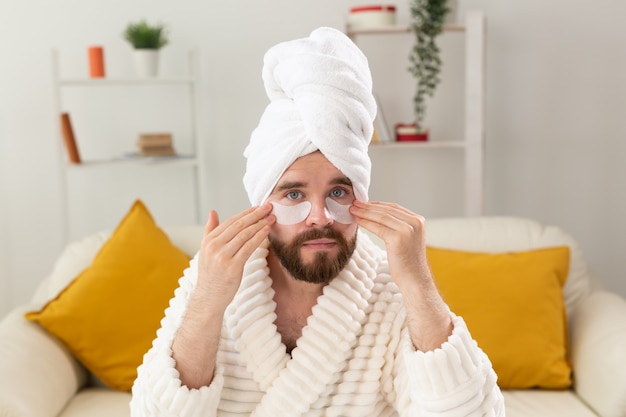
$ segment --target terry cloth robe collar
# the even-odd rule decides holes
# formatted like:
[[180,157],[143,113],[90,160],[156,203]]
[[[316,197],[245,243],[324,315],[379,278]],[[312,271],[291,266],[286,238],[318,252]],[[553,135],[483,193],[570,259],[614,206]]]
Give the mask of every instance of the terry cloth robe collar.
[[289,415],[299,415],[307,411],[312,403],[316,401],[325,388],[336,379],[355,345],[367,312],[381,252],[363,232],[359,232],[356,250],[343,271],[325,287],[304,327],[290,358],[274,323],[276,318],[274,296],[267,261],[268,241],[254,253],[246,264],[240,289],[226,312],[225,319],[248,370],[265,394],[252,416],[286,416],[285,410],[289,410]]

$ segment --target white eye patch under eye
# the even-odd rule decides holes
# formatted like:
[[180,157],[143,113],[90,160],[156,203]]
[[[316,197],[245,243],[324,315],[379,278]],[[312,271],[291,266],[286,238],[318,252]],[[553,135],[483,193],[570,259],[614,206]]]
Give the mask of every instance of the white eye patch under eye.
[[346,205],[342,205],[330,198],[326,198],[326,205],[330,213],[334,220],[340,223],[345,224],[349,224],[353,222],[353,216],[349,213],[349,208],[351,204]]
[[311,211],[311,203],[307,201],[302,202],[292,206],[282,205],[272,201],[273,208],[272,212],[276,218],[276,222],[283,225],[291,225],[299,223],[305,220]]
[[[306,201],[291,206],[282,205],[272,201],[273,208],[272,212],[276,218],[276,222],[283,225],[291,225],[299,223],[303,221],[307,218],[311,211],[312,206],[310,202]],[[326,206],[333,219],[339,223],[345,224],[349,224],[353,222],[353,217],[349,212],[350,205],[342,205],[330,198],[326,198]]]

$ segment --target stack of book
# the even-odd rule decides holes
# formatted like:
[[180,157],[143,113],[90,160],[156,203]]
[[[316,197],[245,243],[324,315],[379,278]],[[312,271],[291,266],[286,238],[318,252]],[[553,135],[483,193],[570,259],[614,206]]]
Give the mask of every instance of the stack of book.
[[144,156],[154,157],[161,156],[172,156],[176,154],[172,144],[172,135],[168,133],[156,133],[151,134],[140,134],[137,142],[137,146],[139,149],[139,155]]

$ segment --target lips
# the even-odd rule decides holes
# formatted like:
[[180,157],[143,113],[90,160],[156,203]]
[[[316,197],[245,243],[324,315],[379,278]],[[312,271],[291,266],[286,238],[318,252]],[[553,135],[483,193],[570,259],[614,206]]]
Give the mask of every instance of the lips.
[[335,245],[336,243],[337,242],[333,239],[313,239],[315,240],[310,240],[303,243],[302,247],[315,248],[329,248]]

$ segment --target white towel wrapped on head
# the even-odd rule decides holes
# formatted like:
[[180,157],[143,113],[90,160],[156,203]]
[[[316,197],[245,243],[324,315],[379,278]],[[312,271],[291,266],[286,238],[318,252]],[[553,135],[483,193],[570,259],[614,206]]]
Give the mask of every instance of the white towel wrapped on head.
[[264,57],[263,78],[265,89],[270,100],[243,154],[247,159],[247,166],[243,181],[252,206],[263,204],[286,169],[298,158],[318,150],[336,167],[352,181],[356,198],[367,202],[371,170],[368,148],[373,132],[373,123],[376,113],[376,103],[372,93],[372,78],[366,57],[346,35],[336,29],[323,27],[313,31],[309,37],[280,43],[269,49]]

